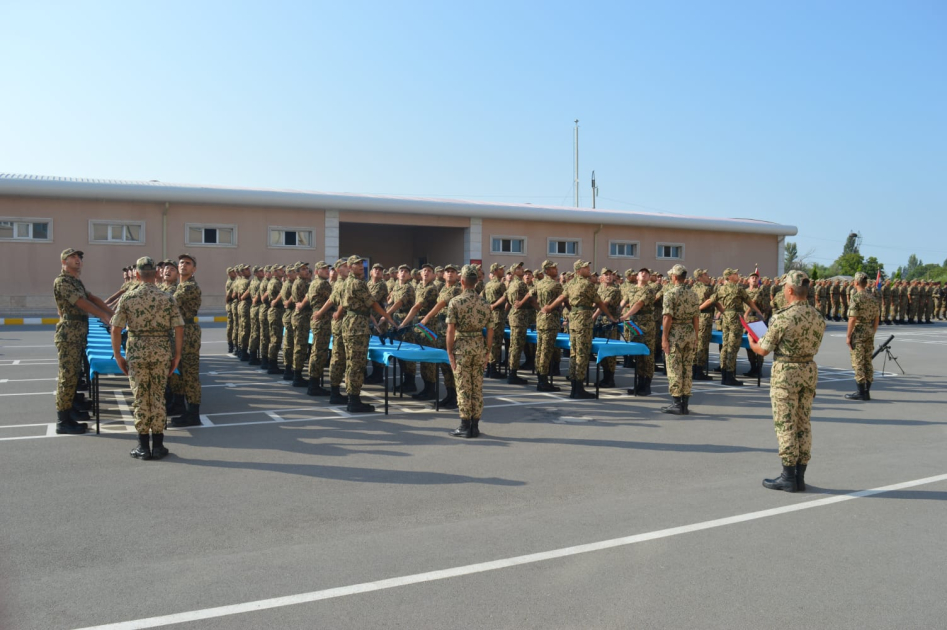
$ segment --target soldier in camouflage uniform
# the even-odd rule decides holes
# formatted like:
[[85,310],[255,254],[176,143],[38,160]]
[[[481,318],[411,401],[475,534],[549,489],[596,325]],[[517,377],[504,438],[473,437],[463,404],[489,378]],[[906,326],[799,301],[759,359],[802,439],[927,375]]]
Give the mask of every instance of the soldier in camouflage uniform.
[[[375,299],[384,309],[387,304],[389,291],[388,286],[383,280],[384,272],[384,267],[379,263],[375,263],[370,270],[370,278],[367,283],[369,290]],[[372,373],[365,380],[365,384],[379,384],[384,382],[384,365],[378,362],[372,362]],[[382,321],[377,321],[376,324],[379,330],[383,331],[384,325]]]
[[937,320],[944,320],[945,306],[947,306],[945,299],[945,291],[941,281],[937,281],[934,294],[934,298],[935,310],[934,314]]
[[654,372],[655,340],[654,312],[656,297],[655,289],[650,282],[650,270],[642,267],[638,272],[636,284],[628,287],[625,293],[622,303],[622,308],[628,308],[622,314],[621,319],[633,321],[641,330],[644,335],[636,335],[630,340],[647,345],[650,354],[637,356],[636,388],[629,389],[627,393],[643,396],[651,395],[650,387]]
[[573,264],[576,275],[564,288],[563,294],[542,309],[543,313],[550,314],[568,300],[570,311],[569,326],[570,340],[570,355],[569,378],[572,383],[571,399],[590,399],[596,396],[585,390],[583,383],[588,367],[592,344],[593,312],[596,305],[611,322],[619,321],[609,313],[608,307],[598,296],[596,285],[590,281],[590,263],[587,261],[578,260]]
[[881,290],[882,303],[881,312],[881,317],[885,324],[890,326],[892,323],[892,289],[890,280],[885,280]]
[[[601,270],[598,291],[599,297],[608,306],[610,313],[621,313],[622,294],[616,282],[616,277],[614,271],[606,267]],[[602,367],[603,375],[601,379],[597,384],[599,388],[615,388],[614,376],[617,365],[617,357],[607,357],[600,362]],[[619,339],[620,333],[618,329],[613,327],[604,334],[604,338]],[[601,326],[608,324],[608,319],[596,312],[593,316]]]
[[560,391],[558,386],[553,385],[550,377],[552,364],[559,361],[556,345],[557,336],[561,329],[561,306],[547,313],[541,309],[552,303],[562,295],[564,289],[558,280],[558,268],[555,262],[546,259],[543,263],[544,278],[537,283],[532,294],[533,305],[537,312],[537,335],[536,368],[538,380],[537,391],[551,392]]
[[[435,348],[446,350],[446,339],[447,325],[445,308],[453,298],[462,293],[462,289],[458,281],[458,268],[450,264],[444,267],[445,284],[439,292],[436,304],[421,320],[421,324],[435,331],[436,336]],[[450,409],[457,408],[458,402],[454,377],[449,367],[442,365],[445,387],[447,391],[445,398],[438,403],[439,407]],[[431,321],[436,319],[436,323]]]
[[819,350],[826,325],[821,315],[807,303],[809,280],[803,271],[790,271],[786,276],[785,295],[789,305],[774,314],[766,334],[758,343],[750,340],[751,348],[763,357],[771,352],[775,354],[770,382],[774,424],[778,440],[782,471],[779,477],[763,480],[763,487],[790,492],[806,490],[804,476],[811,453],[812,442],[810,420],[813,399],[816,392],[818,369],[813,359]]
[[[699,311],[699,322],[698,343],[692,371],[692,380],[701,381],[711,381],[714,379],[708,374],[709,364],[709,347],[712,336],[712,330],[715,312],[715,308],[711,306]],[[710,282],[709,276],[706,269],[696,269],[694,273],[697,279],[692,288],[700,304],[712,296],[714,289]]]
[[700,302],[696,293],[684,284],[687,272],[683,265],[677,264],[667,272],[675,286],[665,291],[663,307],[663,323],[662,344],[667,359],[669,390],[674,402],[661,410],[665,413],[676,415],[689,415],[689,399],[691,395],[693,358],[699,342],[699,306]]
[[[765,313],[766,306],[768,302],[768,298],[763,292],[759,284],[759,275],[755,272],[749,275],[749,287],[746,291],[751,300],[759,306],[760,310]],[[746,354],[750,369],[743,375],[750,378],[756,378],[762,368],[762,360],[748,348]],[[759,315],[747,307],[743,315],[746,322],[758,322],[764,319],[764,315]],[[814,291],[810,293],[810,298],[814,295]],[[810,300],[810,306],[814,306],[812,300]]]
[[280,300],[283,306],[282,322],[284,331],[283,336],[283,352],[284,368],[282,380],[292,382],[294,374],[293,357],[295,350],[295,333],[292,322],[296,312],[294,300],[292,296],[293,287],[298,276],[298,268],[294,263],[286,268],[286,278],[280,292]]
[[742,381],[737,380],[735,376],[737,357],[742,340],[743,330],[739,320],[741,314],[745,312],[747,305],[762,318],[760,310],[739,282],[739,273],[737,269],[728,268],[723,271],[728,283],[716,288],[712,297],[705,301],[699,306],[703,309],[713,304],[722,313],[723,331],[723,338],[721,363],[723,372],[722,384],[726,386],[742,386]]
[[[434,272],[433,266],[429,264],[423,264],[421,272],[421,280],[415,287],[415,301],[414,305],[402,321],[399,327],[404,328],[412,324],[417,315],[426,316],[437,303],[438,299],[438,292],[433,282]],[[421,401],[434,400],[436,395],[437,364],[425,362],[420,365],[423,385],[423,389],[412,396],[413,399]],[[421,345],[433,347],[433,342],[424,337],[419,335],[416,341]]]
[[268,330],[268,344],[265,357],[267,368],[267,373],[271,375],[279,375],[284,372],[279,366],[279,352],[283,344],[283,320],[285,309],[282,298],[282,293],[285,276],[285,265],[274,265],[271,279],[267,289],[267,298],[269,302],[266,325]]
[[[389,299],[391,303],[387,313],[400,325],[415,304],[415,292],[410,275],[411,268],[405,264],[401,264],[397,270],[398,277],[390,293]],[[401,383],[394,388],[394,392],[409,393],[416,392],[416,363],[404,361],[399,359],[398,362],[401,369]],[[410,331],[406,331],[402,338],[407,342],[418,343],[417,337]]]
[[[475,291],[479,277],[475,266],[465,265],[461,272],[462,293],[452,298],[447,305],[446,347],[451,369],[456,378],[457,398],[461,425],[450,434],[457,437],[474,438],[479,436],[479,427],[483,406],[483,369],[490,359],[491,337],[494,333],[489,306]],[[486,341],[482,334],[486,328]]]
[[249,361],[250,313],[251,306],[249,292],[251,269],[248,265],[240,265],[237,271],[237,278],[234,283],[233,288],[234,300],[236,301],[235,310],[236,317],[235,326],[238,326],[236,346],[237,357],[242,361]]
[[174,293],[174,298],[184,323],[180,368],[180,374],[170,374],[171,392],[176,396],[183,396],[186,400],[187,405],[185,413],[171,421],[170,426],[175,428],[200,425],[201,384],[199,374],[201,341],[202,337],[201,328],[196,319],[202,303],[202,292],[193,276],[196,270],[196,260],[193,255],[185,253],[178,257],[178,267],[180,280]]
[[343,301],[343,292],[345,283],[350,275],[350,271],[346,259],[340,259],[333,265],[337,276],[335,281],[331,284],[332,290],[328,299],[319,311],[313,313],[312,317],[313,321],[321,321],[328,314],[332,314],[331,325],[332,347],[330,363],[330,404],[337,405],[348,405],[348,397],[341,394],[341,385],[344,378],[347,361],[347,349],[343,332],[343,322],[344,312],[341,308]]
[[914,324],[918,314],[918,309],[920,302],[920,290],[917,280],[912,280],[907,287],[907,324]]
[[902,280],[898,283],[899,285],[898,319],[898,324],[905,324],[909,313],[909,286],[907,281]]
[[491,344],[491,359],[488,365],[486,374],[486,378],[502,378],[500,367],[502,360],[502,352],[507,320],[506,301],[505,296],[506,288],[503,282],[503,277],[505,273],[505,267],[499,263],[492,263],[490,268],[491,280],[484,286],[483,295],[491,310],[491,317],[494,333]]
[[527,383],[526,379],[521,378],[517,374],[519,367],[520,356],[524,349],[528,322],[528,316],[525,305],[528,300],[528,289],[523,279],[523,262],[519,262],[512,267],[513,276],[505,294],[507,302],[510,306],[508,317],[510,329],[510,341],[507,358],[508,375],[507,380],[508,384],[522,385]]
[[859,271],[855,276],[856,293],[849,306],[846,343],[849,347],[858,391],[844,396],[849,400],[870,400],[870,390],[873,378],[872,352],[874,348],[874,337],[879,321],[879,313],[877,303],[866,289],[868,280],[867,275]]
[[311,275],[309,263],[300,261],[297,265],[297,278],[294,282],[291,293],[295,308],[292,318],[293,333],[294,337],[293,370],[292,387],[308,387],[308,382],[303,377],[303,370],[307,364],[309,353],[309,337],[312,314],[312,308],[305,300],[309,287]]
[[101,299],[88,292],[79,278],[85,253],[69,248],[61,253],[62,270],[53,283],[53,292],[60,318],[56,326],[54,339],[58,355],[58,373],[56,399],[57,418],[56,433],[61,434],[84,434],[89,426],[80,420],[89,420],[88,414],[75,406],[82,398],[77,392],[80,378],[85,370],[83,360],[88,336],[88,318],[90,314],[108,323],[113,313]]
[[830,287],[831,316],[834,321],[841,321],[841,291],[840,280],[835,280]]
[[360,394],[363,384],[368,356],[368,348],[370,335],[369,320],[372,309],[382,318],[395,325],[380,304],[375,300],[363,278],[365,273],[362,257],[351,255],[347,261],[350,274],[342,286],[342,298],[340,306],[343,311],[342,330],[347,356],[345,378],[348,400],[347,411],[353,413],[366,413],[374,411],[374,406],[360,402]]
[[225,308],[227,320],[226,329],[226,337],[228,345],[228,353],[233,353],[235,349],[235,328],[234,324],[235,320],[234,313],[234,304],[231,293],[233,284],[236,278],[236,274],[233,267],[227,267],[228,278],[225,284]]
[[260,365],[261,361],[259,356],[260,336],[260,327],[259,314],[261,305],[260,290],[264,275],[263,266],[253,266],[253,276],[249,283],[250,305],[249,321],[250,329],[249,345],[248,347],[250,356],[248,364],[252,366]]
[[[312,344],[308,367],[309,377],[307,395],[314,396],[328,396],[332,393],[319,385],[329,359],[329,348],[332,331],[332,322],[324,318],[317,319],[314,314],[310,322],[312,336]],[[316,276],[309,285],[303,308],[307,308],[314,313],[319,312],[331,296],[332,287],[328,281],[330,265],[323,261],[319,261],[314,266]]]
[[270,285],[274,280],[276,265],[269,265],[264,267],[264,276],[261,281],[259,293],[260,299],[260,307],[258,313],[260,333],[260,343],[259,347],[260,363],[260,370],[269,371],[269,349],[270,339],[269,314],[271,298],[270,291]]
[[[151,258],[143,257],[136,262],[136,269],[142,283],[139,287],[123,296],[111,321],[111,340],[116,362],[123,373],[127,374],[134,397],[133,409],[139,444],[131,453],[132,458],[145,460],[162,458],[169,453],[163,445],[163,435],[166,419],[163,397],[167,378],[177,367],[181,359],[184,336],[184,322],[173,296],[159,290],[155,284],[156,265]],[[122,329],[127,326],[128,334],[125,357],[121,355]],[[173,354],[169,334],[170,330],[174,331]]]

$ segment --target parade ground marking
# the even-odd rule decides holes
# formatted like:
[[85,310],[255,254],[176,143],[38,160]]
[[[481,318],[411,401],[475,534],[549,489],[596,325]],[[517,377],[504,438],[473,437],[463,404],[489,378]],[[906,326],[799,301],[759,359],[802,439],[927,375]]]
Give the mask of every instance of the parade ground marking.
[[593,552],[722,527],[839,503],[947,480],[947,474],[934,476],[882,487],[798,503],[790,505],[613,539],[542,552],[364,583],[248,602],[117,623],[87,627],[79,630],[133,630],[158,627],[290,606],[459,577]]

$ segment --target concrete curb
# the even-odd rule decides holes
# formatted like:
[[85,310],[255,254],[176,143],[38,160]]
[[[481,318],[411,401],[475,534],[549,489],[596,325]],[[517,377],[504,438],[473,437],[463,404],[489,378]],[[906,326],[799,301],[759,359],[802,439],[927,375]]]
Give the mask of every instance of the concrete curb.
[[[38,317],[10,317],[6,318],[0,318],[0,326],[31,325],[54,325],[59,323],[60,319],[57,317],[44,318]],[[227,323],[227,316],[199,316],[194,319],[198,323]]]

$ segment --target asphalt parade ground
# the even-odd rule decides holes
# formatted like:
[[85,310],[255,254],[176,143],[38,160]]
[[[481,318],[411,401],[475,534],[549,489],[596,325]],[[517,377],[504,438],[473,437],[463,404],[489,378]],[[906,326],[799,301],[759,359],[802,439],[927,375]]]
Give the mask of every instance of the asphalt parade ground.
[[[204,325],[201,368],[204,426],[167,431],[168,459],[142,462],[128,456],[136,443],[127,378],[102,379],[102,435],[55,436],[56,357],[51,326],[0,328],[0,626],[3,630],[59,628],[486,628],[490,629],[613,628],[944,628],[947,617],[947,538],[943,524],[947,497],[946,324],[880,327],[876,343],[895,333],[893,349],[906,373],[878,355],[871,402],[848,402],[841,397],[855,388],[842,323],[830,323],[819,355],[820,381],[813,411],[813,457],[807,473],[808,492],[791,494],[763,489],[761,479],[779,474],[767,379],[738,388],[696,383],[688,417],[659,413],[669,401],[665,377],[656,374],[651,398],[627,396],[632,371],[618,368],[618,389],[604,390],[599,401],[571,401],[566,394],[538,394],[532,374],[527,387],[487,381],[480,439],[462,440],[447,435],[458,423],[457,413],[402,399],[393,402],[390,414],[350,414],[228,356],[222,325]],[[367,385],[362,400],[380,405],[382,388]],[[749,369],[742,350],[739,373]]]

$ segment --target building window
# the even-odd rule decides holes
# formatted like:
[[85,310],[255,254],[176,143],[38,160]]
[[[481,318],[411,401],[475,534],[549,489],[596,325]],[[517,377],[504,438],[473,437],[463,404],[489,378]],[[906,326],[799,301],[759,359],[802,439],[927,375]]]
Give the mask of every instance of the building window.
[[491,238],[491,254],[502,254],[521,255],[526,253],[526,241],[525,237],[506,236],[496,236]]
[[684,260],[684,245],[677,243],[658,243],[656,255],[658,259],[665,259]]
[[232,225],[216,225],[194,224],[185,224],[185,231],[186,237],[185,241],[187,245],[229,247],[235,247],[237,244],[237,233],[236,226]]
[[581,254],[581,240],[567,239],[553,237],[547,239],[547,253],[551,256],[577,256]]
[[313,230],[309,228],[277,227],[270,227],[268,243],[270,247],[281,248],[313,249]]
[[131,244],[141,244],[145,242],[145,222],[105,221],[94,221],[89,221],[89,243]]
[[612,258],[635,259],[639,257],[639,242],[619,241],[609,241],[609,257]]
[[12,218],[0,217],[0,240],[9,241],[30,241],[34,242],[39,241],[52,241],[52,221],[48,219],[20,218]]

